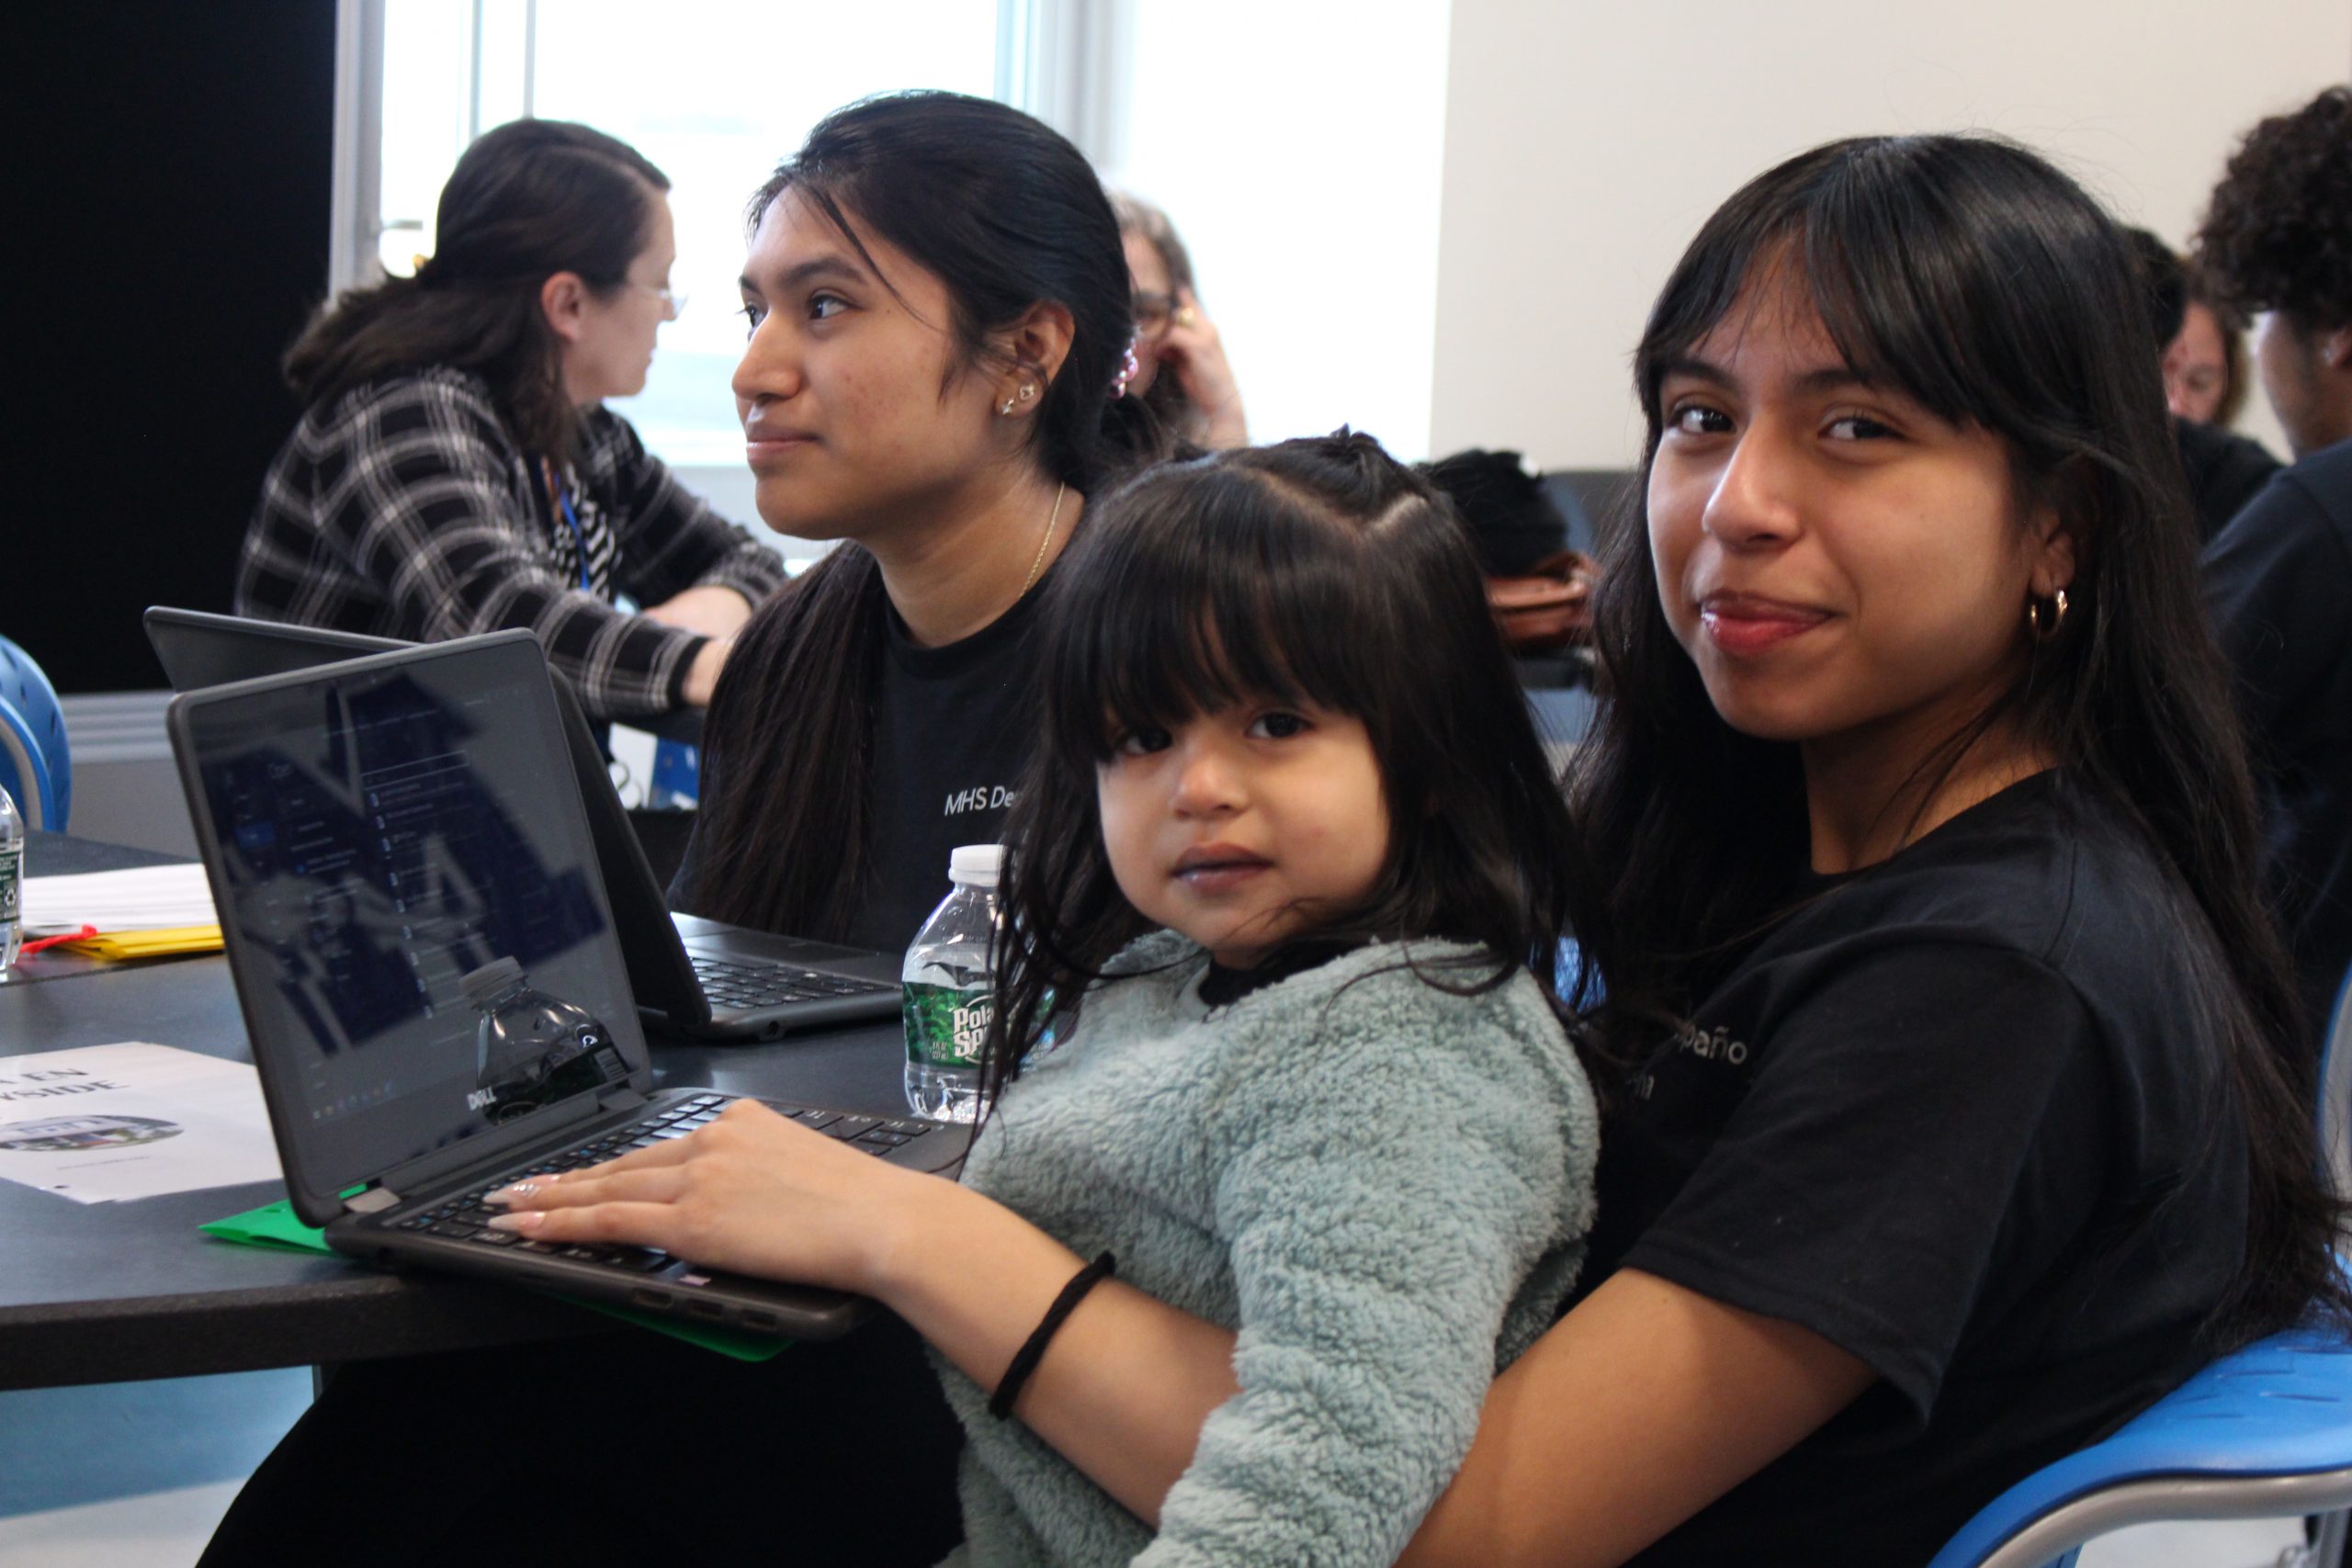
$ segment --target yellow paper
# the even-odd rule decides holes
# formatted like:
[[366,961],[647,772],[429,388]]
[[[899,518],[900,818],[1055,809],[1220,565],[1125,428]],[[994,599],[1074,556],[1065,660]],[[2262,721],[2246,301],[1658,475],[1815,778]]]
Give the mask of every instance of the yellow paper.
[[141,959],[220,951],[223,945],[221,929],[217,924],[139,931],[112,931],[74,942],[59,944],[60,948],[107,960]]

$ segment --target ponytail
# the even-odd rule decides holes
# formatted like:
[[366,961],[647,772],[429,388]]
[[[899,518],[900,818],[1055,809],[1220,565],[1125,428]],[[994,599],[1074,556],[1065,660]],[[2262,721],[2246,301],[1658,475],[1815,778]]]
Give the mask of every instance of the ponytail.
[[654,198],[670,186],[662,171],[624,142],[586,127],[564,121],[524,119],[495,128],[474,141],[460,159],[439,199],[435,254],[413,276],[347,290],[311,321],[288,354],[283,368],[289,383],[309,406],[330,404],[351,390],[384,377],[439,367],[467,371],[485,381],[508,432],[525,452],[559,458],[569,457],[577,435],[577,414],[563,389],[559,342],[544,317],[538,295],[546,278],[569,270],[599,292],[617,288],[645,244]]

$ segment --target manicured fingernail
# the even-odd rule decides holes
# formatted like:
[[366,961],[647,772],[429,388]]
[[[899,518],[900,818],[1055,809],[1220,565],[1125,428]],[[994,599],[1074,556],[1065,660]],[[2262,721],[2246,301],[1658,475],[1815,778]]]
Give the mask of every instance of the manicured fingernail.
[[543,1215],[536,1212],[530,1213],[499,1214],[488,1220],[489,1228],[527,1233],[537,1230],[542,1221]]
[[526,1180],[514,1183],[484,1195],[483,1202],[503,1205],[514,1203],[529,1198],[539,1190],[539,1182]]

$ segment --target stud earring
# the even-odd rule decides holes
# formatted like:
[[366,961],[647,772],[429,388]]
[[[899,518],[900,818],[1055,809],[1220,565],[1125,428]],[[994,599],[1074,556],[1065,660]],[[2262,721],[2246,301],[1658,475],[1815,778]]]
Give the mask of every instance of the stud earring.
[[1020,400],[1025,403],[1033,399],[1035,395],[1036,389],[1034,384],[1024,382],[1019,387],[1018,395]]

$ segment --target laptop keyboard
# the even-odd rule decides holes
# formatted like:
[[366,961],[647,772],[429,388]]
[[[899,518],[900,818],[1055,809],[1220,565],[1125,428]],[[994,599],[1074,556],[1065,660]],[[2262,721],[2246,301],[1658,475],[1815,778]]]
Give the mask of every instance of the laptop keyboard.
[[[714,1120],[736,1097],[705,1093],[667,1107],[581,1145],[559,1153],[469,1191],[391,1222],[391,1226],[526,1253],[558,1256],[638,1274],[653,1274],[679,1259],[664,1252],[640,1247],[540,1242],[489,1226],[489,1220],[505,1210],[483,1201],[487,1193],[529,1177],[587,1168],[662,1141],[682,1137]],[[942,1128],[942,1124],[908,1119],[869,1116],[764,1101],[775,1111],[879,1157]],[[688,1275],[681,1283],[707,1282]]]
[[779,962],[718,958],[699,953],[689,953],[697,980],[713,1008],[752,1009],[794,1001],[881,993],[894,989],[894,984],[807,969]]

